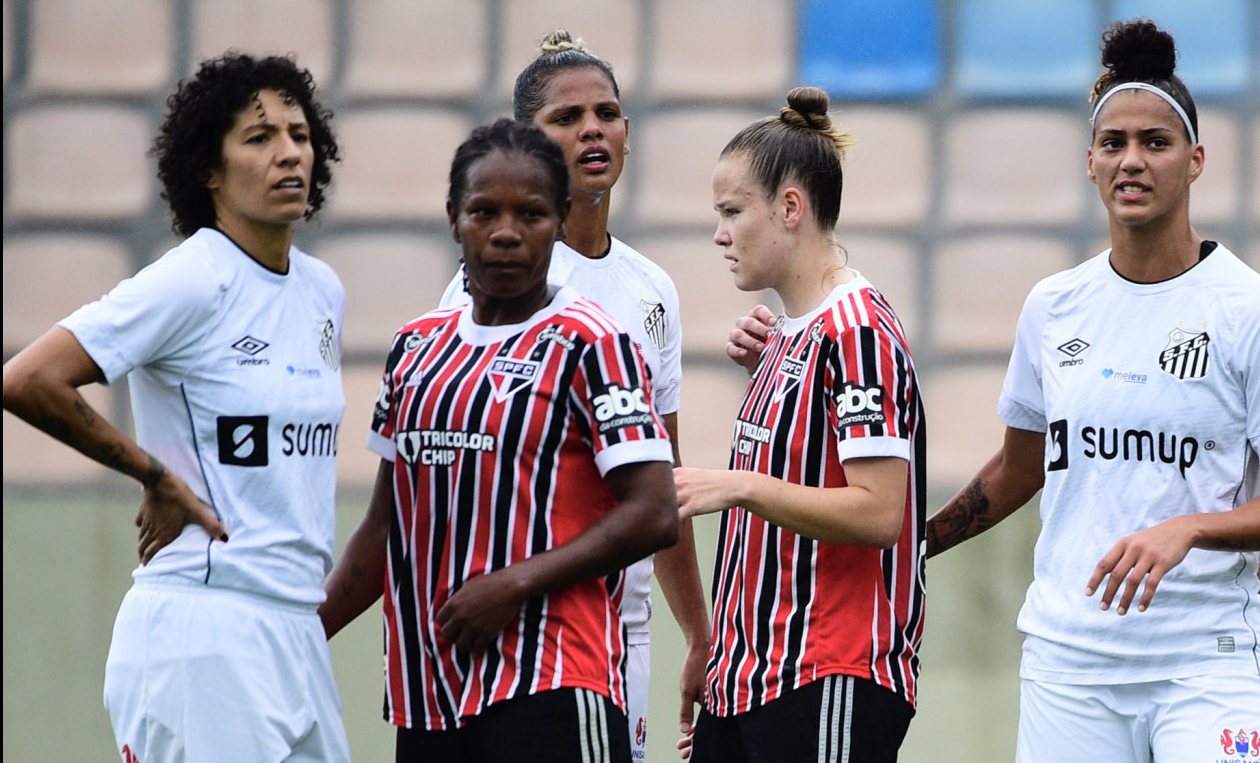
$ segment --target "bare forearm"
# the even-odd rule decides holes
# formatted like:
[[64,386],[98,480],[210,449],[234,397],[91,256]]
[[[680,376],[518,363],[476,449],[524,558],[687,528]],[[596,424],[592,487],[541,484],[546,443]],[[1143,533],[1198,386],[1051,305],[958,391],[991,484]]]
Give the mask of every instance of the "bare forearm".
[[701,579],[695,545],[694,534],[691,519],[684,519],[680,523],[678,544],[657,552],[654,560],[655,572],[663,594],[670,609],[683,634],[688,645],[708,646],[710,636],[710,627],[706,600]]
[[100,371],[69,332],[57,327],[5,364],[3,384],[3,407],[21,419],[86,456],[147,486],[155,484],[166,474],[163,465],[91,407],[78,390],[79,386],[103,380]]
[[352,533],[340,558],[325,582],[326,599],[318,611],[328,639],[332,637],[380,599],[384,592],[390,525],[390,513],[393,507],[392,480],[393,470],[391,464],[382,460],[367,512],[359,527]]
[[804,536],[833,543],[884,548],[891,547],[900,535],[905,514],[908,462],[897,457],[851,459],[844,464],[848,486],[836,488],[818,488],[791,483],[762,474],[735,471],[739,494],[736,503],[774,523]]
[[1008,427],[1002,449],[985,464],[975,478],[928,521],[926,529],[927,555],[931,557],[991,528],[1031,500],[1044,482],[1042,459],[1044,452],[1044,434]]
[[505,568],[522,600],[583,581],[612,574],[645,557],[675,544],[680,536],[676,500],[669,477],[669,463],[652,462],[617,467],[606,477],[618,498],[618,504],[568,542]]
[[995,515],[982,480],[977,477],[928,521],[926,526],[927,556],[931,557],[987,530],[1005,518],[1005,514]]
[[1193,514],[1194,532],[1193,546],[1202,549],[1224,551],[1251,551],[1260,550],[1260,498],[1256,498],[1232,511],[1208,514]]
[[382,534],[361,526],[350,538],[343,554],[325,583],[326,599],[318,610],[325,629],[326,637],[331,638],[381,598],[384,588],[388,535],[388,526]]

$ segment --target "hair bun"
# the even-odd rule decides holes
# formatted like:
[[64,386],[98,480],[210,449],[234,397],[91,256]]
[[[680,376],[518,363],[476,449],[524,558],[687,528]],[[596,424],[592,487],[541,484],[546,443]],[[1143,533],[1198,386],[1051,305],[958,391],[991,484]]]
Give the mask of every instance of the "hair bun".
[[550,33],[543,38],[540,48],[543,55],[550,55],[571,50],[580,51],[586,51],[585,41],[581,38],[575,38],[566,30],[562,28]]
[[805,86],[792,89],[787,96],[788,106],[780,111],[780,119],[788,124],[826,132],[831,126],[829,113],[829,99],[826,92],[816,87]]
[[1102,65],[1114,75],[1114,81],[1170,80],[1174,75],[1176,63],[1176,50],[1173,38],[1170,34],[1160,29],[1149,19],[1141,18],[1126,22],[1116,22],[1103,34]]

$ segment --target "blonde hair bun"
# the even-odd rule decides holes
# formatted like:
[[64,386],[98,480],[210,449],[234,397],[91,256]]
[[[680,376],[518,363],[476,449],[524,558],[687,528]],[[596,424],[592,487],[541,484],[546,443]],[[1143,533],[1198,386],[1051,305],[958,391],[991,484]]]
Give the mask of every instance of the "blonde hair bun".
[[542,55],[549,55],[572,50],[586,52],[586,45],[582,38],[575,38],[566,30],[562,28],[550,33],[543,38],[540,47]]

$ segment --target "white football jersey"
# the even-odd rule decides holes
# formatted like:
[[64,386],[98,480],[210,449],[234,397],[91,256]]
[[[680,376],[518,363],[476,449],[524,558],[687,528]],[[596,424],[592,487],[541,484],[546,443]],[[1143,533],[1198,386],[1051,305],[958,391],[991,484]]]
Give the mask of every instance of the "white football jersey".
[[1222,246],[1178,277],[1150,285],[1130,282],[1113,271],[1106,251],[1077,267],[1045,279],[1033,289],[1022,310],[998,414],[1011,427],[1046,433],[1045,485],[1040,504],[1042,530],[1035,546],[1034,579],[1017,621],[1025,635],[1021,676],[1032,680],[1067,683],[1127,683],[1230,672],[1260,674],[1260,602],[1256,553],[1192,549],[1184,561],[1164,577],[1146,613],[1132,606],[1125,617],[1099,608],[1100,593],[1088,598],[1083,590],[1098,561],[1122,537],[1180,515],[1228,511],[1256,497],[1260,438],[1260,276]]
[[204,228],[98,300],[79,309],[58,324],[71,331],[111,383],[127,374],[138,444],[184,481],[222,520],[230,539],[226,543],[210,538],[200,526],[191,525],[133,577],[176,575],[208,585],[256,593],[292,603],[316,605],[324,600],[323,581],[331,566],[335,535],[335,459],[344,404],[340,366],[344,289],[329,265],[291,248],[289,273],[281,275],[264,268],[219,231]]
[[[660,415],[677,413],[680,401],[682,340],[678,293],[672,281],[662,268],[615,237],[611,237],[611,248],[605,256],[593,259],[584,256],[562,242],[554,244],[548,275],[549,282],[570,287],[595,302],[619,322],[639,347],[650,372],[654,406]],[[622,603],[622,617],[630,635],[629,644],[647,643],[651,605],[650,598],[652,558],[648,556],[626,569],[626,590]],[[470,299],[463,285],[462,268],[448,286],[440,306],[463,304]]]

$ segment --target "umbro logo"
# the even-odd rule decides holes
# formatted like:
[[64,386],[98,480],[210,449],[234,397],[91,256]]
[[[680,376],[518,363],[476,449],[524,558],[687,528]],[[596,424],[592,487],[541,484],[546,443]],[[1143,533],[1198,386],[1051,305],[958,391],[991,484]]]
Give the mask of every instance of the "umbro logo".
[[1056,349],[1071,359],[1060,361],[1059,367],[1075,366],[1082,365],[1085,360],[1077,357],[1087,349],[1091,344],[1079,338],[1074,338],[1060,345]]
[[246,335],[231,345],[232,348],[236,350],[252,357],[268,347],[269,343],[251,336]]
[[264,366],[269,365],[269,360],[265,358],[254,357],[270,346],[268,342],[246,335],[231,345],[232,348],[249,357],[237,358],[236,362],[237,366]]

